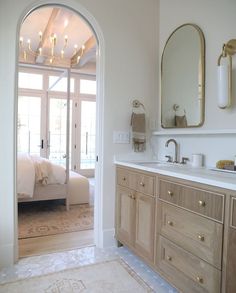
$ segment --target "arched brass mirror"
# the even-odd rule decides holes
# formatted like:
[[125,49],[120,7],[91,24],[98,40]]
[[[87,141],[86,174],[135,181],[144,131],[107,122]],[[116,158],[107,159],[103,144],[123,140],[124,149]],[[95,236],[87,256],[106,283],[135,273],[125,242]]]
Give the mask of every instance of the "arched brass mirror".
[[176,29],[170,36],[167,41],[162,55],[161,70],[161,124],[163,128],[175,128],[198,127],[202,125],[204,121],[205,95],[205,45],[204,36],[200,28],[193,24],[184,24]]

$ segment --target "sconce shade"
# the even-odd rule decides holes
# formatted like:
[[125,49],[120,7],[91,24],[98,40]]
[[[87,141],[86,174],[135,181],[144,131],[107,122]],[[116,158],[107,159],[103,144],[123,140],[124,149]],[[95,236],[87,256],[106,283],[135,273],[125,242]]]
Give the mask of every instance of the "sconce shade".
[[230,106],[230,102],[231,92],[230,87],[231,89],[230,82],[230,68],[228,64],[222,64],[220,65],[219,65],[217,69],[218,69],[218,107],[222,109],[224,109]]

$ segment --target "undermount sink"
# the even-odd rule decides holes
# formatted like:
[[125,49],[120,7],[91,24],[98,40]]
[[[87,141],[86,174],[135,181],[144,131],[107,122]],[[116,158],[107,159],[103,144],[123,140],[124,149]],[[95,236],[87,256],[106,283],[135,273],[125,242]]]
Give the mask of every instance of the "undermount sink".
[[186,166],[188,165],[184,164],[169,162],[153,162],[149,161],[151,162],[138,162],[135,164],[142,166],[152,168],[169,167],[173,167],[171,168],[178,167],[188,167]]
[[146,167],[154,168],[165,167],[175,166],[177,164],[165,162],[137,162],[136,164]]

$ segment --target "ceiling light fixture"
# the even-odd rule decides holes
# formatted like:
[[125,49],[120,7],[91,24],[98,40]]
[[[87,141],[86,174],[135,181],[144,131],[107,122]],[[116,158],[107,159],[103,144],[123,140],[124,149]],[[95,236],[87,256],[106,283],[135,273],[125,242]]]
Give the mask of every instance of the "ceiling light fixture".
[[[38,57],[45,61],[45,63],[49,62],[50,64],[54,64],[56,65],[61,63],[65,60],[65,56],[66,50],[68,46],[68,36],[66,35],[64,36],[63,45],[59,51],[58,45],[59,41],[57,35],[54,33],[51,34],[47,42],[42,32],[43,31],[39,31],[38,36],[39,38],[38,47],[36,50],[32,49],[31,39],[28,39],[27,42],[24,42],[24,38],[21,36],[19,40],[20,54],[25,62],[30,61],[28,56],[34,56],[36,63]],[[76,58],[78,64],[83,54],[85,49],[84,45],[79,49],[77,43],[74,46],[73,54],[70,59]],[[75,65],[74,63],[73,61],[73,65]],[[72,62],[69,63],[72,64]]]

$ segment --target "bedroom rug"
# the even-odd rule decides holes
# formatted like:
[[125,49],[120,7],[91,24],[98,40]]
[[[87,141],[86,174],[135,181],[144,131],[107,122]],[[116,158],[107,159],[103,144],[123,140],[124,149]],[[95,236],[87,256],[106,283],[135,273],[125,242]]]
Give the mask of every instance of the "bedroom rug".
[[145,292],[154,292],[149,285],[144,282],[142,278],[137,275],[135,271],[130,268],[128,264],[121,259],[116,259],[109,261],[103,262],[66,270],[41,276],[33,277],[13,282],[0,285],[0,292],[23,293],[33,292],[36,293],[65,293],[82,292],[105,293],[109,293],[111,292],[116,293],[120,292],[127,293],[134,292],[138,293]]
[[74,205],[70,206],[70,210],[66,212],[66,207],[61,203],[57,201],[53,202],[48,201],[46,202],[40,202],[28,203],[20,204],[18,208],[18,238],[21,239],[37,237],[59,234],[78,231],[87,230],[93,229],[94,213],[93,207],[87,204],[79,205]]

